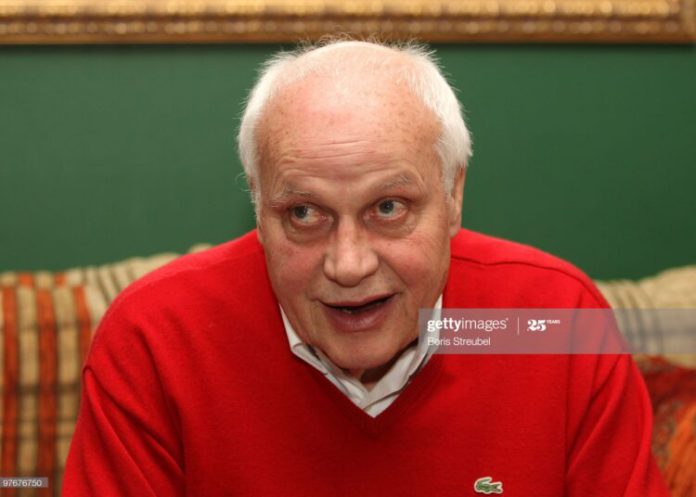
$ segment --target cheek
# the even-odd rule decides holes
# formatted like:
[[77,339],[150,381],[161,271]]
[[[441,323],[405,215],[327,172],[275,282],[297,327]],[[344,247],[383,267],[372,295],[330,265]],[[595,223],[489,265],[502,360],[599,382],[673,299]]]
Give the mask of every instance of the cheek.
[[442,236],[432,233],[414,233],[413,235],[401,241],[390,244],[383,253],[389,254],[383,259],[406,285],[411,292],[419,296],[428,295],[439,289],[445,277],[449,263],[449,238],[446,233]]
[[298,246],[284,238],[277,238],[269,237],[264,246],[270,279],[278,296],[282,300],[290,299],[294,297],[303,296],[311,289],[311,282],[321,266],[322,257],[320,252],[311,248]]

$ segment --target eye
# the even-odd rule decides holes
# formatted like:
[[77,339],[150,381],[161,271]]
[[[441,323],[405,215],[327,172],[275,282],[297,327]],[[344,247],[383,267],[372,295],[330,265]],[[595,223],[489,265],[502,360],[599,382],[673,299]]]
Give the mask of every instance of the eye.
[[384,219],[390,219],[397,218],[406,211],[406,205],[402,202],[398,200],[394,199],[388,199],[381,201],[377,204],[376,209],[378,217]]
[[297,206],[293,207],[292,212],[294,216],[298,219],[305,219],[308,215],[310,210],[309,206],[305,205],[299,205],[301,206]]
[[322,216],[318,208],[314,206],[306,204],[300,204],[302,205],[297,205],[290,208],[290,214],[291,220],[297,224],[305,226],[315,224],[322,220]]

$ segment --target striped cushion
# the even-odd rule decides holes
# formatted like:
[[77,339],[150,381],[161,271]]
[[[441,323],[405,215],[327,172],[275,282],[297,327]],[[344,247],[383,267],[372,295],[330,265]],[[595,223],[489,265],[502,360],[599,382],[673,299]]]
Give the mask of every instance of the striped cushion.
[[[614,309],[696,309],[696,265],[666,270],[657,275],[636,281],[622,280],[603,282],[596,282],[600,290]],[[659,354],[673,362],[685,366],[696,367],[696,354],[694,350],[693,324],[689,315],[672,314],[671,319],[650,319],[648,314],[628,311],[621,316],[620,328],[623,333],[631,343],[642,344],[642,350],[647,351],[651,354]],[[666,354],[666,351],[685,350],[684,354]]]
[[18,286],[0,286],[0,325],[3,331],[0,343],[0,366],[3,372],[3,387],[0,409],[2,413],[2,432],[1,461],[3,476],[16,475],[28,476],[32,475],[53,476],[52,481],[58,482],[71,436],[78,406],[80,365],[86,354],[94,324],[99,318],[92,313],[96,307],[88,304],[89,287],[60,284],[50,288],[36,286],[36,280],[29,275],[22,275]]
[[165,254],[154,257],[130,259],[121,263],[70,270],[65,272],[7,273],[0,274],[0,369],[2,373],[0,403],[0,476],[49,476],[50,488],[37,492],[32,489],[2,490],[2,496],[60,495],[63,470],[78,410],[80,385],[80,368],[86,355],[92,334],[107,307],[117,294],[138,277],[175,258],[177,254]]

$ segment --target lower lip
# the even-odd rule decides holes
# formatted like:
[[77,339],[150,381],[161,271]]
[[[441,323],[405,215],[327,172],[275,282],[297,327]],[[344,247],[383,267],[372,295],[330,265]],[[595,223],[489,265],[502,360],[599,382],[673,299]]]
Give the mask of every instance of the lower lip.
[[354,332],[365,331],[376,328],[382,324],[394,304],[395,296],[393,295],[386,301],[380,305],[359,313],[351,314],[342,311],[328,306],[324,306],[325,312],[333,327],[339,331],[346,332]]

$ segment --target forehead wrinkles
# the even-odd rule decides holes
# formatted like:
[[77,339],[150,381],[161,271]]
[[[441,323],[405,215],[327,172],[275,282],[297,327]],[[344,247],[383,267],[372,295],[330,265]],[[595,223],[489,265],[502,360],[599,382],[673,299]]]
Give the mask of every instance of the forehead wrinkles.
[[[419,144],[434,145],[439,136],[439,124],[431,111],[405,88],[390,84],[391,88],[374,89],[361,95],[358,91],[342,98],[330,89],[311,87],[292,88],[285,91],[270,103],[257,127],[257,138],[261,155],[270,152],[269,148],[281,142],[289,145],[303,137],[315,138],[317,142],[340,146],[367,139],[396,139],[409,135],[409,140],[418,140]],[[351,123],[356,124],[352,131],[347,131]],[[342,134],[331,134],[340,130]]]
[[259,122],[257,138],[261,177],[268,166],[288,157],[311,156],[313,147],[325,154],[351,154],[350,147],[361,142],[362,150],[369,150],[365,142],[372,142],[377,153],[388,143],[397,143],[411,148],[411,153],[432,154],[433,160],[438,160],[435,147],[439,137],[440,127],[434,115],[419,98],[414,95],[403,82],[385,81],[384,75],[352,74],[347,80],[338,82],[324,75],[311,75],[280,90],[269,102]]

